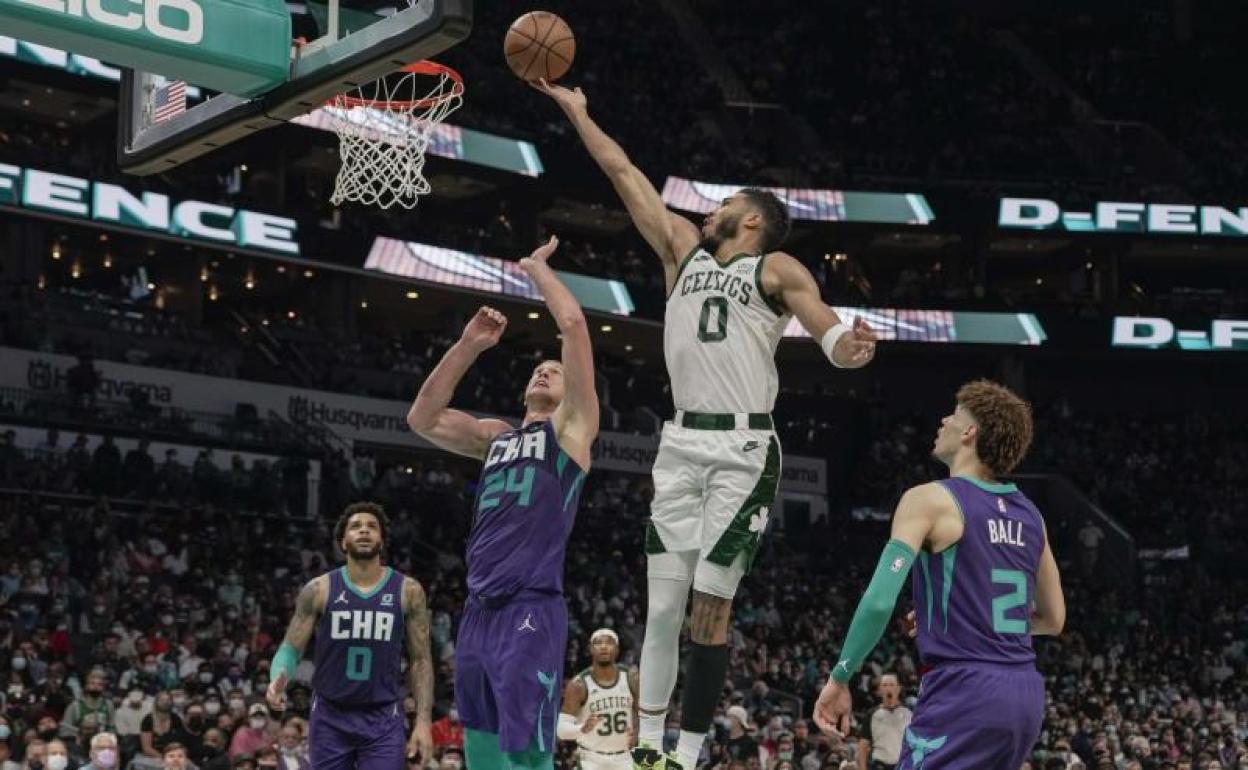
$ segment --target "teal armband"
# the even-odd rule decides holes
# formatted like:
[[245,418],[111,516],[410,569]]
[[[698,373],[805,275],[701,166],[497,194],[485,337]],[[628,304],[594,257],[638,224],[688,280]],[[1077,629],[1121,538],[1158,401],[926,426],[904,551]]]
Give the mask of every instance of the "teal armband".
[[899,540],[891,539],[886,545],[870,583],[855,612],[841,650],[840,659],[831,672],[831,679],[843,684],[857,671],[879,641],[893,613],[896,601],[916,557],[915,551]]
[[288,680],[293,679],[295,671],[299,663],[301,655],[289,642],[283,641],[274,656],[271,662],[269,674],[270,681],[276,681],[280,674],[285,674]]

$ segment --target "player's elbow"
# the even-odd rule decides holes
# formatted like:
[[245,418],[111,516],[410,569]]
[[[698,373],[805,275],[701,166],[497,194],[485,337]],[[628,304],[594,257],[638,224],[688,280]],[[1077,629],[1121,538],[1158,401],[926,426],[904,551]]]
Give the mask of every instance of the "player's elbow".
[[435,426],[437,421],[437,413],[431,410],[422,407],[418,399],[408,411],[407,418],[407,424],[412,431],[417,434],[423,436]]
[[580,333],[587,334],[587,321],[582,311],[579,307],[559,312],[555,317],[556,324],[561,333],[566,335],[572,333]]

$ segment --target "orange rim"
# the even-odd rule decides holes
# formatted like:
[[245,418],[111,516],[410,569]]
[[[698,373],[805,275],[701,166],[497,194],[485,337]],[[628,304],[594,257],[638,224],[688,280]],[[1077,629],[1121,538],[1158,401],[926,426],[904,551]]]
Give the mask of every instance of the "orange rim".
[[462,75],[450,67],[433,61],[425,60],[406,65],[396,72],[401,72],[435,76],[448,76],[453,82],[451,89],[446,93],[424,99],[402,101],[361,98],[347,94],[338,95],[325,102],[329,106],[350,108],[361,107],[406,110],[428,108],[463,95],[464,83]]

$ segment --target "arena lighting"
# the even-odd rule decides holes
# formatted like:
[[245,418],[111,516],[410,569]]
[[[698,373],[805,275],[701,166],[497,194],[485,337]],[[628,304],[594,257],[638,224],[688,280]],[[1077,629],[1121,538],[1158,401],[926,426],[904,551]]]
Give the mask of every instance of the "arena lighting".
[[59,243],[52,246],[51,256],[54,261],[60,261],[62,254]]
[[540,318],[540,313],[533,311],[535,312],[529,312],[526,316],[531,320],[536,320]]
[[419,292],[412,290],[406,291],[406,299],[417,299],[419,296]]
[[82,272],[82,268],[80,260],[75,260],[72,264],[70,273],[72,278],[77,279],[81,277]]
[[206,265],[201,268],[200,274],[200,278],[201,282],[207,282],[209,279],[209,271]]
[[362,300],[360,303],[360,308],[362,309],[366,309],[370,306],[367,300]]
[[113,267],[113,262],[112,258],[111,253],[106,252],[103,258],[103,267],[107,269]]
[[607,324],[605,324],[600,327],[601,332],[611,332],[612,330],[612,326]]

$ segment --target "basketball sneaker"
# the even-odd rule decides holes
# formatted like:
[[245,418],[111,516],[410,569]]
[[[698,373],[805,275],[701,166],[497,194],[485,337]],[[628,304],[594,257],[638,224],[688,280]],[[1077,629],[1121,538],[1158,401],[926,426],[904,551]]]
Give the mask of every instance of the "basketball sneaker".
[[637,746],[631,750],[631,754],[633,770],[664,770],[664,762],[665,758],[662,752],[654,747],[646,741],[639,741]]

